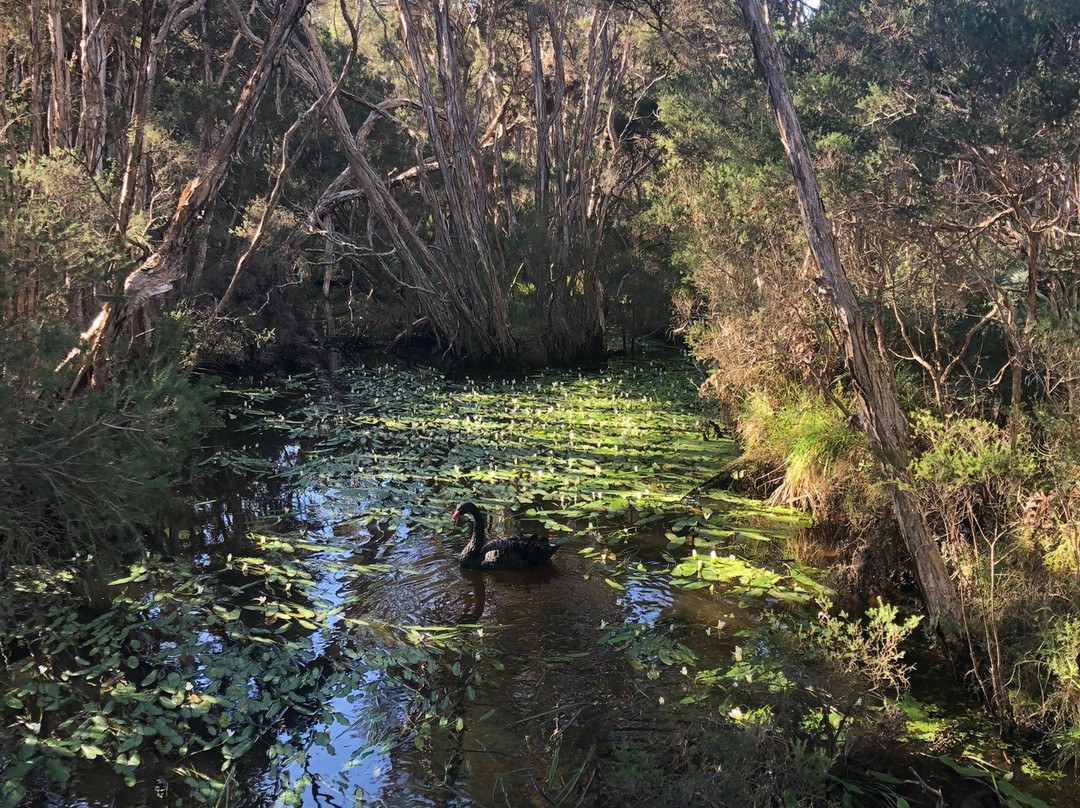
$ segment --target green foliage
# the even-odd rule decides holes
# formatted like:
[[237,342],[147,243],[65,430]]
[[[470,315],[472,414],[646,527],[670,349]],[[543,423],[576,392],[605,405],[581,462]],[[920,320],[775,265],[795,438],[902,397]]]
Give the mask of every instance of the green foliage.
[[[570,804],[603,779],[603,796],[619,804],[660,806],[712,792],[723,805],[825,804],[845,793],[892,794],[896,787],[851,764],[856,749],[892,744],[897,736],[862,673],[871,673],[879,688],[903,687],[902,624],[886,606],[857,621],[813,616],[813,602],[828,594],[811,571],[791,564],[781,541],[807,519],[728,494],[686,494],[721,469],[733,450],[727,441],[701,440],[701,414],[693,409],[693,367],[671,360],[611,372],[465,380],[426,370],[355,368],[333,375],[296,375],[275,386],[236,390],[227,419],[238,439],[288,447],[273,459],[255,449],[224,451],[206,466],[259,474],[259,485],[284,485],[293,532],[253,534],[250,546],[191,567],[148,557],[110,580],[108,608],[85,611],[73,570],[51,578],[18,568],[15,588],[0,604],[2,624],[19,626],[1,651],[13,660],[0,694],[10,731],[9,795],[42,790],[37,774],[76,791],[85,774],[111,771],[126,797],[163,777],[175,799],[206,804],[244,799],[254,779],[284,804],[304,802],[314,789],[351,788],[373,758],[390,754],[406,772],[461,788],[453,773],[489,733],[510,744],[528,734],[527,777],[547,766],[550,792]],[[572,643],[533,649],[518,625],[446,623],[445,576],[431,565],[453,565],[447,514],[464,497],[485,501],[498,529],[542,529],[564,542],[551,583],[604,603],[603,622],[580,621],[576,602]],[[619,727],[612,753],[573,750],[564,735],[582,709],[606,711],[608,694],[625,690],[631,703],[588,721],[583,732],[592,743],[598,727]],[[521,584],[495,578],[495,598],[519,596]],[[523,718],[506,701],[507,686],[529,701]],[[546,614],[504,612],[516,623],[547,619]],[[646,732],[622,731],[645,717]],[[643,619],[659,594],[663,609]],[[499,782],[515,795],[509,772]]]
[[[543,374],[529,378],[479,381],[391,368],[350,370],[333,377],[294,376],[278,390],[242,390],[229,420],[251,434],[279,433],[301,450],[279,465],[239,452],[221,452],[215,465],[282,479],[295,491],[319,491],[319,519],[334,521],[334,536],[252,536],[253,547],[202,568],[147,558],[107,584],[111,604],[98,616],[84,610],[74,569],[36,580],[33,568],[16,568],[8,600],[0,599],[6,658],[19,660],[3,690],[12,732],[12,764],[4,773],[12,801],[44,770],[60,789],[88,766],[106,766],[139,789],[147,771],[165,769],[172,788],[192,801],[213,803],[235,794],[238,762],[265,759],[282,801],[301,800],[312,782],[300,764],[321,745],[331,750],[330,730],[336,723],[355,721],[366,740],[350,751],[352,763],[388,747],[441,748],[464,730],[463,701],[471,701],[493,671],[506,670],[496,644],[501,627],[417,625],[372,608],[367,581],[409,576],[409,570],[356,563],[357,536],[425,537],[445,531],[451,506],[464,497],[517,506],[520,517],[584,541],[584,555],[595,557],[598,583],[614,597],[665,572],[630,568],[608,548],[641,530],[658,530],[665,521],[678,531],[720,524],[717,505],[704,510],[681,500],[690,486],[721,467],[729,444],[701,439],[688,365],[675,361],[615,375]],[[694,654],[672,633],[630,624],[604,641],[652,683],[673,666],[693,664]]]
[[[695,549],[689,557],[675,565],[670,573],[677,578],[688,578],[705,585],[724,584],[725,591],[740,597],[741,602],[747,603],[756,598],[766,598],[772,601],[792,603],[811,603],[814,598],[829,595],[829,591],[806,573],[794,567],[789,568],[786,572],[778,572],[761,567],[733,555],[723,557],[712,551],[709,556],[700,556]],[[688,582],[681,584],[689,588],[699,588],[693,583]]]
[[4,227],[0,228],[0,300],[7,315],[0,324],[0,368],[9,366],[8,375],[16,372],[9,364],[22,356],[28,371],[40,365],[54,367],[56,354],[63,348],[55,342],[58,336],[69,337],[77,323],[72,313],[85,304],[84,295],[99,284],[109,286],[118,279],[131,262],[123,258],[109,233],[110,211],[73,153],[61,152],[36,162],[25,161],[12,170],[0,167],[0,209]]
[[777,805],[804,806],[827,805],[831,782],[828,772],[833,762],[825,753],[800,741],[788,742],[784,737],[784,728],[777,725],[767,713],[761,712],[738,719],[709,718],[685,730],[672,746],[643,741],[619,740],[613,752],[613,765],[604,774],[604,791],[611,803],[632,808],[674,808],[687,805],[745,806],[749,808],[770,808]]
[[[292,377],[290,386],[306,395],[288,420],[269,413],[250,428],[269,428],[316,447],[286,473],[296,484],[330,489],[332,497],[346,501],[362,496],[367,503],[367,518],[392,531],[400,526],[438,528],[458,501],[470,499],[502,506],[548,530],[591,541],[623,539],[681,500],[690,481],[718,472],[734,447],[729,443],[701,439],[700,416],[692,411],[694,388],[688,381],[689,366],[677,361],[649,363],[618,374],[546,374],[496,380],[453,379],[433,371],[410,371],[387,368],[352,368],[336,376],[333,389],[319,390],[323,382],[311,375]],[[420,489],[426,490],[427,508],[406,507]]]
[[[1080,761],[1080,617],[1074,613],[1055,615],[1047,610],[1037,625],[1036,636],[1040,642],[1030,661],[1021,672],[1015,694],[1018,710],[1041,723],[1048,731],[1048,742],[1055,751],[1058,765],[1075,767]],[[1037,693],[1043,698],[1032,698]]]
[[190,380],[184,362],[184,324],[176,317],[163,317],[131,347],[126,370],[119,360],[108,384],[90,396],[69,399],[64,393],[71,382],[70,368],[59,368],[77,340],[72,310],[91,304],[86,289],[111,287],[131,262],[121,255],[109,231],[109,212],[93,182],[71,154],[61,153],[20,167],[3,187],[8,226],[0,229],[0,304],[9,315],[0,319],[0,471],[0,484],[7,493],[0,504],[0,570],[13,563],[65,562],[76,555],[111,555],[159,518],[164,493],[182,476],[196,439],[209,422],[209,386]]
[[179,335],[166,318],[156,333],[160,343],[123,378],[113,380],[105,390],[77,399],[58,401],[45,393],[67,379],[64,374],[53,374],[26,358],[34,372],[0,379],[0,400],[6,404],[0,417],[0,452],[7,460],[0,468],[0,483],[9,494],[0,505],[0,553],[4,564],[64,562],[77,555],[115,555],[126,542],[138,543],[141,530],[157,523],[162,505],[175,482],[183,476],[197,437],[212,420],[207,402],[212,388],[191,381],[185,369],[167,353],[179,343]]
[[946,755],[942,755],[938,759],[958,774],[970,779],[983,782],[1007,808],[1051,808],[1046,802],[1024,792],[1011,783],[1009,777],[1001,777],[1000,773],[982,764],[961,763]]
[[943,423],[924,411],[913,416],[913,428],[918,440],[928,447],[911,465],[917,478],[952,491],[984,485],[994,485],[1006,480],[1021,482],[1032,480],[1037,470],[1037,462],[1028,438],[1017,441],[1005,431],[994,425],[977,419],[959,418]]
[[901,622],[897,622],[898,608],[889,604],[881,603],[867,610],[864,620],[850,620],[846,612],[841,611],[835,615],[829,613],[829,604],[823,604],[817,620],[805,625],[803,636],[846,672],[863,676],[875,692],[890,688],[898,699],[908,685],[908,676],[913,666],[903,662],[905,652],[902,647],[922,619],[922,615],[910,615]]
[[[904,804],[901,779],[851,764],[850,758],[861,744],[873,743],[890,719],[890,712],[870,703],[867,685],[905,689],[907,668],[897,647],[918,623],[918,617],[897,624],[895,607],[883,606],[868,613],[865,623],[823,613],[799,623],[796,630],[776,615],[759,628],[740,631],[728,667],[698,670],[689,682],[683,704],[696,706],[698,710],[675,749],[641,742],[625,741],[616,746],[613,766],[605,775],[607,787],[621,805],[674,806],[693,802],[696,795],[707,795],[708,805],[848,805],[852,795],[898,805]],[[701,703],[719,691],[722,701],[718,713],[701,714]]]
[[[329,734],[310,737],[304,728],[313,720],[327,726],[347,722],[340,707],[365,696],[373,702],[364,720],[374,728],[386,723],[387,715],[375,706],[375,694],[385,697],[392,687],[412,694],[411,719],[401,730],[417,740],[450,723],[452,689],[442,691],[436,683],[453,669],[454,680],[478,685],[482,677],[475,661],[474,632],[467,627],[399,627],[350,618],[348,635],[337,636],[333,659],[323,654],[326,639],[340,630],[337,611],[320,594],[315,576],[328,561],[312,562],[311,551],[324,548],[295,544],[270,536],[253,536],[252,556],[230,556],[219,569],[207,572],[150,557],[107,585],[114,599],[101,615],[88,615],[69,588],[74,573],[64,570],[43,580],[22,569],[0,600],[0,618],[8,629],[1,646],[5,656],[22,659],[4,684],[4,705],[11,732],[5,740],[11,754],[1,770],[0,804],[13,805],[42,772],[61,790],[89,762],[106,762],[129,788],[142,781],[148,768],[166,764],[187,783],[194,802],[216,804],[230,789],[235,767],[247,756],[263,754],[284,795],[292,785],[294,762],[310,753],[312,744],[331,747]],[[373,569],[342,561],[336,572],[344,580],[364,578]]]
[[[869,495],[874,479],[873,468],[862,437],[850,424],[840,409],[807,392],[792,390],[785,396],[773,397],[757,390],[746,394],[738,420],[738,428],[743,445],[742,463],[778,472],[779,483],[769,480],[771,502],[805,506],[823,521],[840,516],[838,502],[845,497],[865,509],[876,497]],[[844,517],[851,519],[855,514],[841,512]]]

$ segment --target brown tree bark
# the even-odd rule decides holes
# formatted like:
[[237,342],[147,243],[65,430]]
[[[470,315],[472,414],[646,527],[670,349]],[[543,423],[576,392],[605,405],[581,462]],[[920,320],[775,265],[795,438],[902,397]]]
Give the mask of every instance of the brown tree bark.
[[[389,190],[386,184],[359,150],[338,99],[332,99],[329,110],[329,119],[373,214],[385,224],[402,267],[403,275],[398,281],[415,292],[427,318],[447,347],[472,357],[490,356],[504,360],[513,355],[514,347],[508,328],[493,328],[482,300],[478,300],[462,290],[453,273],[423,240]],[[324,92],[329,86],[329,67],[314,30],[307,30],[309,43],[308,63],[317,91]]]
[[832,301],[844,343],[847,364],[855,386],[859,419],[871,449],[880,462],[901,535],[913,560],[916,577],[931,621],[955,663],[960,664],[968,645],[962,604],[938,546],[910,492],[911,480],[908,472],[909,424],[899,403],[891,367],[874,349],[853,290],[840,263],[831,228],[822,203],[811,158],[784,75],[781,55],[765,18],[761,0],[738,0],[761,72],[768,87],[769,98],[793,172],[802,220],[825,287]]
[[[354,136],[338,99],[332,98],[325,112],[333,133],[344,152],[354,177],[374,219],[382,223],[400,265],[400,274],[393,276],[400,287],[416,295],[425,320],[448,351],[474,357],[488,356],[503,360],[513,355],[514,345],[507,330],[505,342],[490,330],[482,315],[482,303],[463,293],[443,258],[437,255],[421,236],[391,192],[388,182],[377,173],[360,149],[361,135]],[[297,48],[298,59],[288,59],[289,69],[316,96],[329,93],[333,83],[329,63],[310,22],[305,21],[304,30],[307,46]],[[244,35],[253,41],[257,41],[242,19],[238,19]]]
[[44,73],[43,20],[41,0],[31,0],[30,9],[31,22],[30,33],[30,75],[31,79],[30,102],[31,125],[30,148],[31,159],[36,160],[44,154]]
[[[222,315],[227,308],[238,286],[246,265],[262,242],[267,226],[278,206],[286,183],[302,152],[302,145],[311,133],[323,120],[326,107],[337,94],[348,73],[356,54],[358,43],[354,36],[353,43],[337,80],[329,89],[319,95],[288,129],[282,139],[281,148],[281,164],[262,214],[245,250],[237,261],[233,274],[227,287],[213,310],[211,317],[216,318]],[[301,144],[290,154],[291,141],[298,134]],[[354,31],[360,19],[349,27]]]
[[[426,171],[418,174],[421,190],[433,211],[446,210],[433,218],[436,245],[453,267],[453,279],[460,295],[472,301],[473,316],[480,322],[503,357],[512,356],[514,345],[510,330],[506,282],[500,275],[504,263],[498,231],[488,226],[490,203],[479,147],[479,110],[468,108],[463,66],[461,23],[454,15],[463,10],[447,0],[398,1],[397,6],[403,42],[416,83],[427,127],[428,143],[441,170],[441,187],[436,192]],[[438,90],[446,106],[440,110],[429,72],[438,76]]]
[[[562,361],[603,343],[605,291],[601,282],[603,250],[613,212],[653,163],[644,149],[634,156],[624,150],[614,123],[616,112],[634,113],[620,98],[627,91],[631,38],[625,35],[624,18],[613,6],[593,7],[587,11],[575,6],[547,1],[528,4],[526,20],[532,115],[535,128],[534,193],[536,197],[534,227],[547,237],[529,264],[530,280],[546,294],[549,357]],[[586,22],[588,34],[575,41],[575,32],[584,31]]]
[[132,213],[136,210],[135,202],[139,176],[144,162],[144,147],[147,118],[154,97],[160,49],[170,35],[204,7],[206,0],[170,0],[165,16],[156,33],[152,30],[152,18],[158,0],[142,0],[138,60],[132,95],[131,110],[128,127],[131,133],[131,141],[126,154],[119,198],[116,231],[120,239],[126,235]]
[[125,279],[122,297],[117,303],[104,303],[88,330],[82,336],[84,345],[71,353],[63,364],[79,359],[79,368],[72,386],[72,394],[99,385],[104,379],[107,361],[114,343],[132,317],[150,300],[171,290],[183,273],[182,261],[187,243],[223,183],[232,157],[250,125],[272,77],[274,67],[282,57],[289,38],[305,12],[310,0],[284,0],[277,8],[257,61],[241,93],[229,123],[218,142],[197,173],[183,189],[175,211],[156,251]]

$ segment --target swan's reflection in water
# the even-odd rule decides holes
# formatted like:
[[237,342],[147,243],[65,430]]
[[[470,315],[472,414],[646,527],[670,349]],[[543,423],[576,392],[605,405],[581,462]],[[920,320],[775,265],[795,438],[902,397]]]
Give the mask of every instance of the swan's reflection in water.
[[465,610],[458,621],[459,624],[470,624],[479,622],[483,614],[485,607],[486,593],[484,573],[480,571],[461,568],[462,578],[467,586],[464,597]]

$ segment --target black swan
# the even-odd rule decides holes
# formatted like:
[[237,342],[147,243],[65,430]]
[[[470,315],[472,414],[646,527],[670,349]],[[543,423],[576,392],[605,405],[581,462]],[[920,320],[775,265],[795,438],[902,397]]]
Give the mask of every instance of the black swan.
[[472,502],[463,502],[456,509],[452,518],[455,525],[461,516],[468,515],[473,517],[473,526],[470,539],[458,558],[462,566],[469,569],[490,570],[517,570],[549,565],[552,556],[559,547],[540,537],[519,535],[485,542],[486,514]]

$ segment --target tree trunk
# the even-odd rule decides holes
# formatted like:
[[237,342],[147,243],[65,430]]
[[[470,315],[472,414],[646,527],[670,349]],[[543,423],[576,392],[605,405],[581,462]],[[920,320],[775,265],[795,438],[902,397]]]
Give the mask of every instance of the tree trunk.
[[94,176],[100,175],[103,169],[106,128],[106,50],[104,40],[104,23],[101,0],[82,0],[82,30],[79,47],[81,75],[81,107],[76,146],[82,153],[87,170]]
[[[403,42],[418,90],[433,155],[441,168],[441,194],[433,187],[427,172],[418,173],[421,189],[433,211],[447,211],[434,216],[436,243],[452,267],[452,280],[461,296],[471,301],[473,313],[503,359],[511,357],[515,351],[509,323],[509,311],[504,280],[500,277],[503,261],[498,233],[488,225],[490,207],[478,142],[478,119],[467,106],[462,67],[460,21],[453,17],[450,0],[429,0],[431,8],[423,9],[428,4],[397,0]],[[429,79],[429,64],[424,54],[432,51],[445,110],[438,110],[435,89]],[[433,49],[425,40],[425,18],[433,29]]]
[[[452,272],[424,241],[390,191],[385,180],[379,175],[360,151],[338,99],[333,97],[327,109],[327,117],[374,217],[383,223],[401,265],[402,276],[397,281],[415,294],[427,320],[445,347],[459,354],[474,357],[491,356],[501,360],[512,356],[515,348],[508,330],[493,333],[488,321],[477,313],[484,304],[461,291]],[[289,63],[298,78],[306,83],[313,94],[326,93],[332,85],[329,64],[313,29],[307,23],[304,30],[309,46],[300,52],[304,65]]]
[[70,89],[70,71],[63,29],[63,12],[61,0],[48,0],[49,31],[52,55],[52,79],[50,83],[48,130],[50,151],[55,152],[72,146],[70,111],[72,104]]
[[156,34],[152,30],[152,20],[157,0],[142,0],[138,60],[132,96],[130,119],[131,143],[127,151],[118,204],[117,235],[121,240],[126,235],[131,216],[136,209],[135,202],[139,176],[144,163],[144,151],[145,133],[148,115],[154,96],[160,49],[171,33],[204,7],[206,0],[171,0],[164,19]]
[[43,63],[44,57],[41,0],[31,0],[30,11],[31,20],[30,37],[30,73],[31,77],[30,106],[31,124],[30,147],[31,158],[35,161],[44,154],[44,103],[43,99],[44,73]]
[[122,298],[116,303],[104,304],[88,330],[82,336],[86,346],[71,352],[64,365],[82,354],[82,361],[72,387],[72,393],[99,385],[103,380],[105,364],[113,344],[131,318],[152,298],[168,292],[183,273],[183,257],[190,235],[197,227],[224,180],[232,157],[254,118],[259,103],[268,87],[275,65],[282,56],[289,38],[311,0],[284,0],[277,10],[257,61],[241,93],[228,126],[198,172],[182,191],[175,211],[156,251],[125,279]]
[[[545,338],[548,356],[557,361],[567,361],[602,348],[604,331],[604,292],[599,273],[599,260],[611,203],[627,188],[625,166],[617,142],[610,137],[604,107],[615,114],[625,67],[612,57],[621,34],[612,9],[594,8],[590,11],[585,63],[572,93],[566,69],[572,66],[573,43],[566,40],[578,22],[575,9],[547,2],[529,5],[527,15],[530,76],[533,85],[532,104],[535,126],[535,228],[546,236],[545,245],[529,262],[533,281],[544,296],[548,328]],[[570,99],[580,93],[580,103]]]
[[962,604],[937,545],[912,495],[908,463],[909,426],[898,400],[891,368],[873,348],[855,294],[839,261],[831,227],[824,210],[808,148],[783,73],[781,55],[763,13],[761,0],[739,0],[756,58],[768,88],[770,101],[794,176],[799,205],[807,236],[840,325],[848,367],[855,385],[860,422],[870,446],[880,462],[901,534],[914,563],[916,576],[929,616],[955,663],[960,663],[967,645]]

